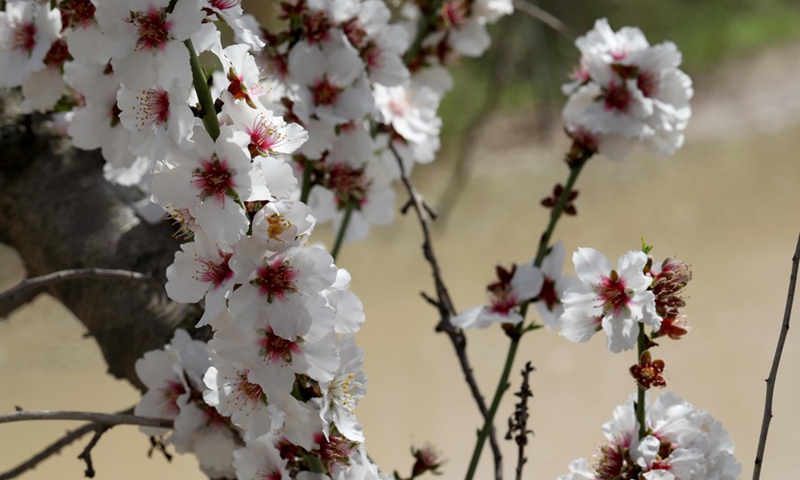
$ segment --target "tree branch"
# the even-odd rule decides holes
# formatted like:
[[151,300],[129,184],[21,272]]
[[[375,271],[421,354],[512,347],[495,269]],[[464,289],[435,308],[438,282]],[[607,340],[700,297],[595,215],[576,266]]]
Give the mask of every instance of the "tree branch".
[[125,270],[94,268],[85,268],[81,269],[64,270],[37,277],[25,279],[13,287],[0,294],[0,319],[6,317],[16,309],[32,300],[48,286],[71,280],[86,279],[147,280],[151,278],[139,273]]
[[574,41],[577,36],[573,30],[558,18],[536,5],[530,3],[524,0],[514,0],[513,4],[516,9],[540,21],[569,40]]
[[766,381],[766,387],[765,406],[762,421],[753,474],[753,480],[759,480],[761,470],[769,427],[772,417],[772,407],[775,384],[778,370],[784,346],[790,326],[790,320],[796,286],[798,270],[798,265],[800,262],[800,236],[799,236],[794,254],[792,258],[792,265],[785,309],[782,325],[773,360],[769,375]]
[[[25,472],[33,469],[39,464],[50,457],[59,453],[64,448],[91,432],[96,432],[101,429],[106,430],[108,426],[97,423],[88,423],[74,430],[68,432],[60,438],[46,447],[41,451],[22,463],[8,471],[0,473],[0,480],[10,480],[19,476]],[[117,412],[119,414],[132,414],[133,406],[129,409]]]
[[[430,214],[423,197],[416,191],[406,174],[402,159],[390,141],[389,147],[398,162],[401,180],[409,195],[409,204],[414,210],[419,221],[423,236],[423,243],[422,247],[425,259],[430,265],[437,294],[436,300],[423,293],[423,298],[429,303],[435,305],[441,315],[435,331],[446,333],[454,348],[467,384],[483,418],[487,417],[488,411],[484,398],[477,384],[466,350],[466,338],[462,331],[451,324],[450,318],[457,313],[442,276],[441,269],[433,247],[428,219]],[[490,442],[494,457],[495,465],[495,479],[502,480],[502,456],[493,424],[489,434]]]
[[528,443],[528,434],[533,434],[533,432],[527,428],[527,422],[529,418],[528,399],[534,396],[530,388],[529,381],[530,373],[535,370],[529,360],[521,372],[522,379],[522,383],[519,391],[515,394],[520,400],[515,406],[515,410],[508,422],[509,429],[506,435],[506,440],[514,440],[518,448],[518,454],[516,470],[516,480],[522,480],[522,475],[524,464],[528,462],[525,453],[525,448]]
[[90,421],[94,423],[106,426],[123,425],[134,425],[165,428],[172,428],[174,420],[168,419],[138,416],[133,414],[113,413],[83,412],[77,411],[23,411],[25,410],[10,414],[0,415],[0,424],[20,421],[41,420],[67,420]]

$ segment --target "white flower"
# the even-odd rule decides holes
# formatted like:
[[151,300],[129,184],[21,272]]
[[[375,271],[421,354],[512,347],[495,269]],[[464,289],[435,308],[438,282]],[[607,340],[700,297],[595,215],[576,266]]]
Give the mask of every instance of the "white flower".
[[279,451],[274,447],[278,439],[270,435],[265,435],[248,442],[245,448],[237,449],[234,453],[233,467],[236,471],[237,478],[246,480],[275,479],[289,478],[289,473],[286,467],[287,460],[281,458]]
[[340,351],[341,365],[334,378],[323,390],[324,394],[320,416],[323,421],[323,433],[328,437],[330,433],[329,421],[334,423],[338,431],[348,439],[357,442],[363,442],[364,438],[362,428],[355,418],[354,410],[359,401],[366,393],[367,378],[362,370],[363,360],[363,352],[355,345],[355,337],[351,335],[344,335],[339,344]]
[[648,289],[653,279],[642,273],[648,257],[641,251],[631,251],[620,257],[617,269],[612,269],[611,263],[602,253],[590,248],[580,248],[572,255],[576,271],[581,283],[574,285],[565,292],[562,300],[564,311],[558,322],[562,336],[574,342],[582,342],[588,340],[597,330],[598,326],[602,327],[608,338],[607,343],[608,349],[615,353],[632,348],[635,344],[639,331],[639,322],[649,325],[657,331],[661,320],[655,313],[655,297]]
[[498,281],[492,283],[486,288],[490,293],[491,306],[486,307],[480,306],[472,308],[461,313],[450,319],[453,326],[464,329],[469,328],[485,328],[494,323],[505,323],[518,324],[524,319],[516,309],[518,305],[539,295],[542,288],[544,279],[541,270],[530,262],[517,266],[513,266],[510,271],[497,266]]
[[574,81],[561,88],[571,96],[564,108],[564,117],[567,130],[573,137],[588,137],[598,150],[613,159],[624,157],[637,141],[641,141],[653,155],[670,156],[683,144],[683,133],[691,113],[689,102],[693,93],[689,77],[677,68],[681,62],[681,54],[671,41],[651,47],[639,29],[627,27],[615,33],[610,28],[606,20],[602,19],[596,22],[593,30],[575,41],[582,54],[581,65],[574,75]]
[[0,87],[13,87],[22,85],[28,75],[45,68],[44,60],[53,43],[58,37],[61,27],[60,11],[56,9],[49,10],[49,4],[43,4],[27,1],[9,1],[5,6],[5,11],[0,11]]
[[733,455],[734,447],[730,438],[720,424],[707,412],[698,409],[672,392],[664,392],[652,402],[647,402],[645,417],[646,436],[640,440],[634,405],[636,399],[632,395],[626,404],[616,407],[613,413],[613,420],[603,425],[603,431],[608,443],[599,448],[596,462],[591,468],[583,458],[570,464],[570,474],[560,477],[559,480],[581,480],[608,479],[633,480],[637,479],[656,480],[736,480],[742,471]]

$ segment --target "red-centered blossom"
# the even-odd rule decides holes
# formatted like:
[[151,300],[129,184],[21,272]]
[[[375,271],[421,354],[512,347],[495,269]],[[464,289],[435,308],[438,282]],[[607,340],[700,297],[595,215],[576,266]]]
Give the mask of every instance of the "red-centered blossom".
[[283,300],[287,293],[297,292],[296,280],[298,276],[298,271],[291,267],[288,261],[281,260],[277,260],[271,263],[268,262],[258,269],[256,278],[250,282],[258,287],[260,295],[267,297],[268,304],[276,298]]
[[149,50],[162,49],[168,40],[170,40],[170,30],[173,25],[173,21],[167,19],[167,14],[166,9],[157,9],[151,6],[146,13],[140,12],[131,12],[131,16],[129,20],[138,30],[138,38],[136,44],[136,50]]
[[611,444],[600,447],[596,467],[595,465],[596,480],[616,480],[637,478],[631,475],[630,469],[636,469],[636,466],[631,464],[628,453],[628,449],[622,445]]
[[681,338],[689,332],[690,328],[685,316],[678,317],[667,317],[662,320],[661,327],[657,333],[656,331],[656,337],[667,336],[673,340],[677,340]]
[[633,96],[624,83],[619,84],[613,80],[607,87],[604,98],[604,108],[607,110],[615,110],[623,113],[627,112],[630,106],[633,102]]
[[344,89],[333,84],[325,77],[317,81],[312,85],[311,89],[314,105],[331,105],[336,103],[339,95]]
[[231,189],[237,187],[234,181],[235,172],[230,169],[226,160],[218,158],[215,153],[211,158],[200,162],[200,168],[194,170],[192,184],[201,191],[200,196],[203,200],[212,197],[217,201],[222,202]]
[[466,24],[469,20],[469,3],[463,0],[452,0],[444,3],[441,8],[441,17],[447,26],[458,27]]
[[215,262],[211,259],[198,256],[197,259],[203,266],[204,270],[197,279],[202,282],[209,282],[214,285],[214,289],[218,288],[233,277],[234,273],[229,266],[229,261],[233,253],[228,253],[218,248],[218,254],[220,258],[220,262]]
[[178,400],[180,396],[186,393],[186,388],[182,383],[174,381],[168,381],[166,385],[159,389],[161,392],[166,404],[167,413],[176,414],[179,412]]
[[641,72],[637,77],[637,86],[642,92],[645,97],[649,98],[653,98],[658,91],[659,84],[657,77],[653,74],[649,72]]
[[557,305],[561,303],[560,299],[558,297],[555,286],[555,281],[544,274],[544,279],[541,291],[538,297],[539,301],[544,302],[547,309],[552,311]]
[[297,343],[274,334],[271,328],[261,330],[262,336],[258,339],[257,343],[259,347],[259,354],[263,359],[269,363],[279,363],[283,366],[292,364],[293,359],[293,355],[298,354],[300,349]]
[[37,32],[37,28],[35,24],[31,22],[23,22],[15,27],[12,37],[12,49],[22,50],[30,54],[36,45],[36,40],[35,36]]
[[224,11],[239,6],[242,2],[239,0],[211,0],[210,3],[213,8],[219,11]]
[[662,375],[665,367],[664,361],[659,359],[653,360],[649,351],[645,351],[641,356],[638,364],[631,367],[630,372],[641,388],[646,390],[652,387],[662,387],[666,386],[666,381]]
[[66,61],[70,59],[70,53],[68,49],[66,41],[59,39],[52,44],[43,61],[46,66],[50,68],[56,68],[60,69]]
[[66,20],[66,26],[74,28],[85,27],[93,21],[96,9],[93,3],[89,0],[62,0],[59,4],[59,8],[62,13],[62,20]]
[[141,130],[152,125],[162,125],[168,122],[170,115],[170,103],[169,92],[161,88],[157,88],[143,91],[135,97],[138,104],[134,108],[136,127]]
[[692,275],[687,265],[682,261],[672,258],[668,258],[659,266],[654,266],[650,273],[653,277],[653,281],[652,290],[655,297],[656,307],[656,312],[663,317],[675,317],[679,315],[681,309],[685,306],[685,302],[682,297],[682,291],[691,279]]
[[608,277],[604,276],[600,278],[600,282],[595,286],[598,297],[603,303],[603,308],[605,312],[613,312],[614,315],[619,315],[622,311],[626,309],[631,300],[630,296],[626,288],[624,279],[620,277],[616,270],[612,270]]
[[361,205],[366,201],[369,182],[365,169],[353,166],[343,163],[335,163],[329,169],[325,186],[334,192],[340,208],[342,208],[350,201],[354,201],[357,205]]
[[250,404],[260,402],[266,403],[266,397],[261,386],[247,380],[248,369],[244,369],[239,375],[235,385],[235,392],[234,394],[239,402],[246,404]]
[[319,445],[319,456],[325,466],[329,469],[335,464],[346,465],[350,465],[350,459],[356,448],[357,443],[351,441],[339,434],[332,434],[327,437],[321,433],[315,434],[315,440]]

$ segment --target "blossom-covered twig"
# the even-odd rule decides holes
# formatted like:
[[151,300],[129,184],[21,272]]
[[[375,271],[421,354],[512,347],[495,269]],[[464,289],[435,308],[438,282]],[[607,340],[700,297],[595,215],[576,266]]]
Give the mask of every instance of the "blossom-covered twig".
[[92,422],[103,425],[134,425],[164,428],[170,428],[174,425],[172,419],[166,419],[140,416],[129,414],[122,414],[118,413],[114,414],[93,412],[67,411],[26,411],[22,410],[12,414],[0,415],[0,423],[7,423],[20,421],[39,420],[83,420]]
[[792,266],[783,321],[772,364],[770,371],[769,376],[766,380],[766,390],[765,405],[755,462],[752,480],[758,480],[760,476],[767,436],[772,415],[772,407],[773,397],[777,373],[780,362],[783,349],[789,329],[792,306],[793,305],[798,271],[798,265],[800,262],[800,236],[798,236],[798,240],[794,254],[792,258]]
[[[471,480],[474,476],[483,446],[489,431],[493,429],[493,421],[503,395],[509,387],[508,380],[521,336],[525,332],[524,321],[506,331],[511,339],[503,371],[499,382],[489,411],[485,418],[484,424],[479,433],[467,473],[466,479]],[[562,193],[553,209],[549,223],[540,240],[534,265],[540,267],[547,253],[550,240],[556,224],[569,200],[569,196],[584,165],[596,153],[592,149],[576,142],[566,159],[570,169],[570,174]],[[520,312],[524,320],[529,302],[522,304]]]
[[13,287],[0,294],[0,318],[4,318],[16,309],[30,301],[46,287],[52,285],[70,280],[93,279],[145,280],[149,277],[140,273],[125,270],[94,268],[83,268],[58,271],[53,273],[23,280]]
[[[397,160],[400,171],[400,178],[409,195],[410,203],[417,215],[423,235],[424,240],[422,246],[425,258],[431,267],[437,294],[437,300],[423,293],[422,296],[430,303],[436,306],[440,314],[440,320],[436,327],[436,331],[446,333],[455,350],[466,381],[483,418],[486,419],[489,411],[487,407],[483,396],[474,377],[473,371],[466,352],[466,338],[462,331],[451,324],[450,319],[456,312],[446,286],[444,282],[439,264],[433,248],[427,213],[427,208],[421,196],[414,188],[406,173],[401,157],[390,142],[389,147]],[[488,434],[492,448],[495,464],[495,476],[498,480],[502,478],[502,458],[493,423]]]
[[530,389],[529,382],[530,373],[535,370],[530,361],[528,361],[521,373],[523,379],[519,392],[514,394],[521,400],[515,405],[515,411],[508,420],[509,430],[506,435],[506,440],[514,440],[518,448],[518,454],[516,470],[516,480],[521,480],[524,465],[527,461],[524,452],[526,446],[528,442],[528,434],[533,434],[533,432],[527,428],[527,422],[529,418],[528,407],[528,399],[534,396]]

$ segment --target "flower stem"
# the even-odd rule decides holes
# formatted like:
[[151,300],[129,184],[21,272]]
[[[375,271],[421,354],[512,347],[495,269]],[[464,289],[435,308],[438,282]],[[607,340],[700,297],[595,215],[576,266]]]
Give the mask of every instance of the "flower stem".
[[[523,321],[518,324],[510,335],[511,339],[503,371],[490,408],[486,416],[484,424],[479,433],[465,480],[472,480],[475,474],[481,453],[503,395],[510,385],[508,380],[520,340],[524,332]],[[541,238],[534,262],[535,266],[540,267],[547,253],[550,240],[556,225],[568,202],[569,196],[582,169],[594,152],[588,149],[584,149],[579,157],[570,163],[570,174],[566,184],[554,207],[547,227]],[[521,314],[524,318],[530,302],[526,300],[521,307]]]
[[207,131],[212,139],[215,140],[219,137],[220,132],[220,128],[212,96],[208,85],[208,81],[197,56],[195,49],[190,39],[186,39],[184,43],[189,52],[194,87],[203,113],[202,120]]
[[314,161],[306,160],[303,166],[303,176],[301,188],[301,192],[300,201],[306,204],[308,203],[308,199],[312,185],[311,178],[313,171]]
[[346,203],[344,217],[341,224],[331,252],[331,255],[335,261],[343,244],[344,238],[356,203],[351,199]]
[[[640,440],[647,436],[647,430],[645,422],[645,390],[637,382],[637,391],[636,416],[639,427],[639,438]],[[637,342],[637,352],[638,354],[637,363],[642,355],[647,349],[647,337],[645,333],[644,324],[640,323],[640,327]]]

